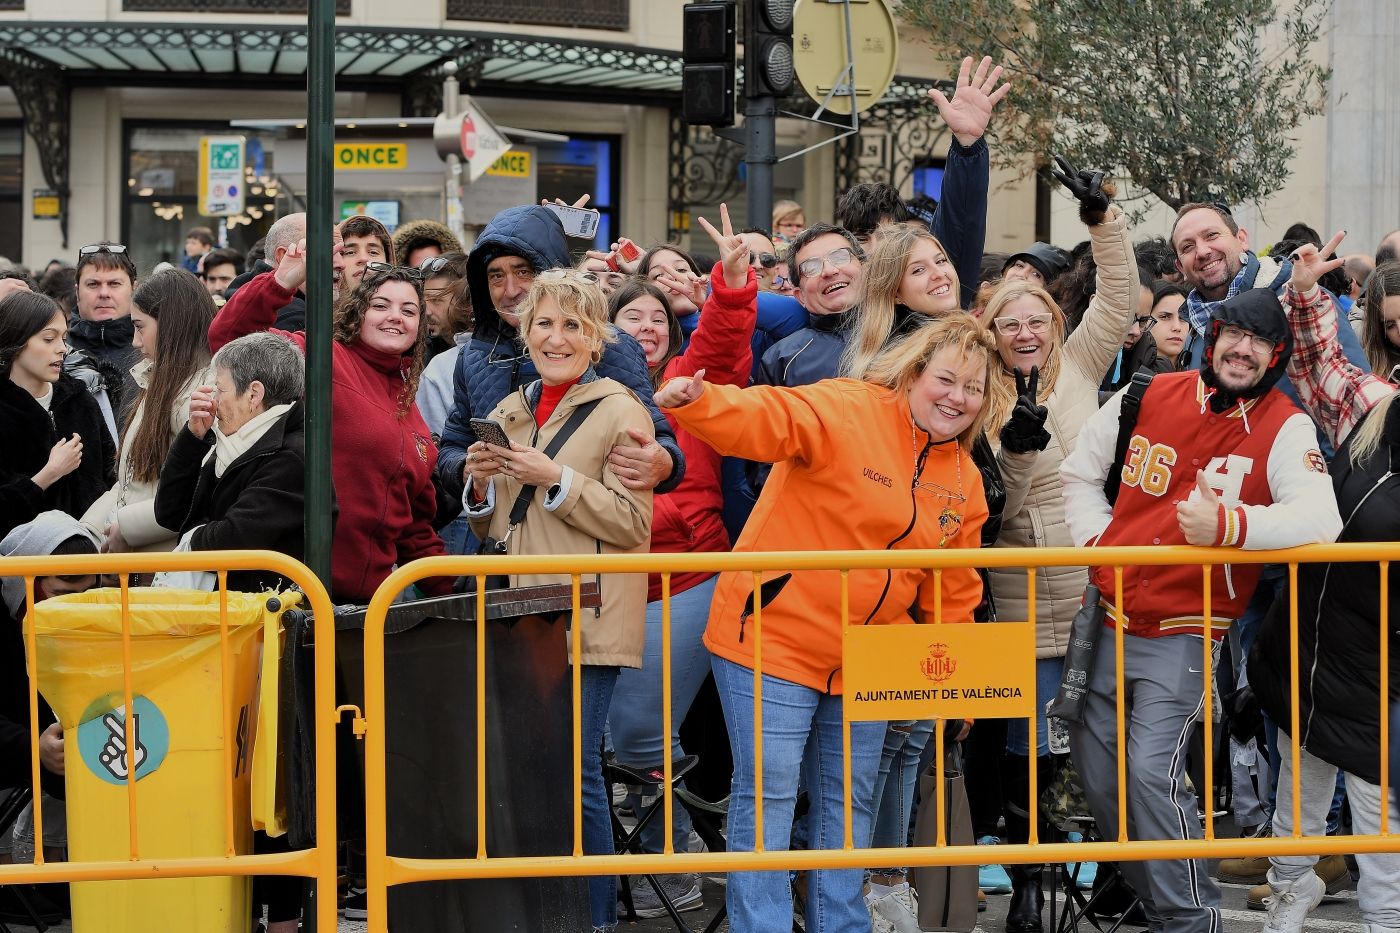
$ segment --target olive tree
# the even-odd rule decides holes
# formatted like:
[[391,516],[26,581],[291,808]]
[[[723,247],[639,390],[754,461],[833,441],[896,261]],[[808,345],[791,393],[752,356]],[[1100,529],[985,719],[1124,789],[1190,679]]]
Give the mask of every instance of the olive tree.
[[1312,60],[1311,52],[1324,27],[1331,0],[899,0],[898,11],[905,23],[924,31],[939,57],[951,63],[968,54],[988,54],[1005,67],[1014,85],[1006,116],[995,125],[998,164],[1042,171],[1053,153],[1065,154],[1073,163],[1112,170],[1173,208],[1195,200],[1223,200],[1232,204],[1260,200],[1281,187],[1295,152],[1299,124],[1323,110],[1330,70]]

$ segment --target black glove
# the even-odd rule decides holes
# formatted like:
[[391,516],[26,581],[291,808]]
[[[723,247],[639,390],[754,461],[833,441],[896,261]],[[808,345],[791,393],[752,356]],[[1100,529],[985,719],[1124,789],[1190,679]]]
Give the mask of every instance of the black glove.
[[1112,189],[1112,185],[1105,191],[1105,173],[1101,171],[1078,170],[1062,156],[1055,156],[1055,161],[1060,168],[1051,170],[1052,175],[1080,201],[1080,219],[1088,225],[1095,225],[1102,222],[1110,204]]
[[1050,440],[1050,434],[1044,427],[1049,409],[1036,403],[1039,371],[1037,367],[1032,367],[1028,384],[1020,369],[1014,370],[1017,386],[1018,399],[1009,419],[1000,431],[1000,438],[1003,449],[1016,454],[1044,450]]

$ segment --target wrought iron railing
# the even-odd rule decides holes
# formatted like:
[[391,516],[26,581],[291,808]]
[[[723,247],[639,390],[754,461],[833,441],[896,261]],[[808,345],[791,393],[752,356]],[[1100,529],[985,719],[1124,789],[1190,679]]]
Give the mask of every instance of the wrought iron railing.
[[447,19],[452,20],[478,20],[496,22],[625,30],[629,28],[631,0],[447,0]]
[[[304,14],[308,14],[308,0],[123,0],[123,10],[129,12],[187,12]],[[351,0],[335,0],[335,15],[349,15],[351,11]],[[23,9],[23,0],[0,0],[0,9]]]

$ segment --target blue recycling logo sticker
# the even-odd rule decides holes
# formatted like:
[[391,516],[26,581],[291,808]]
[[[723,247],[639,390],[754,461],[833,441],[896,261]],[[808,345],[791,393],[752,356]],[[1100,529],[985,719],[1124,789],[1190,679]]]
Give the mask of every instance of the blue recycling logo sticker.
[[[124,705],[109,706],[110,698],[103,698],[90,706],[77,730],[78,750],[83,763],[99,778],[110,784],[123,785],[127,783],[128,759],[126,741],[126,716]],[[158,770],[167,756],[170,748],[170,733],[166,717],[148,697],[138,695],[133,698],[132,737],[134,749],[135,778],[139,781]]]

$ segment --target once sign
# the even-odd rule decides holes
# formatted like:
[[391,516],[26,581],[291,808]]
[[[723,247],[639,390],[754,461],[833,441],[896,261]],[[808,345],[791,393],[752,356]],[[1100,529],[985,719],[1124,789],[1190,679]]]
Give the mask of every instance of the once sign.
[[340,170],[406,170],[408,166],[408,151],[406,143],[346,143],[334,145],[334,166]]

